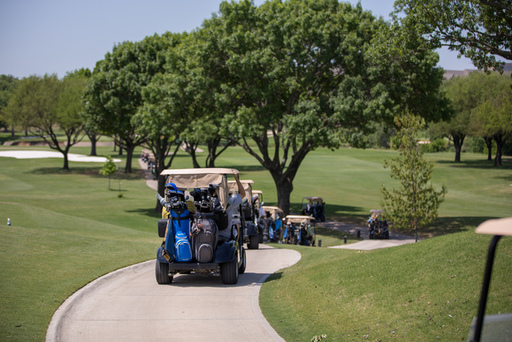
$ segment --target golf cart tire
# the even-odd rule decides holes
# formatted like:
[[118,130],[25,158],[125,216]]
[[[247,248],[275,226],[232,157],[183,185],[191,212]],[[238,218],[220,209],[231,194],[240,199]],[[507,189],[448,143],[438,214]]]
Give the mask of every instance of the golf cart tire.
[[249,236],[249,243],[247,245],[249,250],[250,249],[258,249],[259,247],[259,236],[257,235],[253,235]]
[[169,275],[169,264],[167,263],[163,263],[156,260],[156,265],[155,270],[156,280],[158,284],[170,284],[173,280],[173,276]]
[[220,264],[220,271],[223,284],[237,284],[238,280],[239,270],[237,258],[234,259],[234,260]]
[[241,264],[238,271],[239,274],[243,274],[245,272],[246,268],[246,253],[245,248],[242,247],[242,253]]

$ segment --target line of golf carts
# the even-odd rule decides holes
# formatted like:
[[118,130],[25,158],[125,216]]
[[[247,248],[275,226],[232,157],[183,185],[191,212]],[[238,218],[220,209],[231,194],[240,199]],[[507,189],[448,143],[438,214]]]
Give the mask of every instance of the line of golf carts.
[[[164,170],[160,175],[165,177],[166,188],[164,197],[157,195],[163,208],[162,218],[158,223],[158,232],[163,241],[157,252],[155,271],[156,279],[159,284],[168,284],[172,282],[174,275],[193,273],[207,275],[213,273],[219,273],[224,284],[237,284],[239,275],[245,272],[247,262],[244,245],[249,249],[259,249],[259,243],[270,241],[315,246],[314,227],[310,224],[314,217],[307,215],[288,215],[285,219],[286,223],[278,232],[275,226],[275,221],[283,219],[283,211],[277,207],[263,206],[263,193],[252,189],[253,180],[238,180],[238,170],[223,168],[204,168],[202,169],[176,169]],[[245,193],[240,203],[231,203],[232,199],[242,197],[233,195]],[[236,180],[227,180],[231,176]]]

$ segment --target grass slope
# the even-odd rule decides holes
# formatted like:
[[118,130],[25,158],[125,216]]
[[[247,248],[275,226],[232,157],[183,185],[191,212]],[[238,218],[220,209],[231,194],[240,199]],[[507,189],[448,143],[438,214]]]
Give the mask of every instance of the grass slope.
[[[357,341],[361,340],[378,341],[396,340],[407,341],[431,341],[435,340],[456,341],[466,340],[471,320],[476,315],[487,249],[490,238],[470,232],[463,232],[421,241],[410,245],[365,252],[335,249],[295,247],[302,253],[302,260],[294,266],[270,276],[260,291],[260,306],[268,321],[286,341],[310,341],[314,336],[327,335],[326,341]],[[487,313],[512,312],[511,277],[512,273],[512,239],[504,239],[500,244],[492,279]]]

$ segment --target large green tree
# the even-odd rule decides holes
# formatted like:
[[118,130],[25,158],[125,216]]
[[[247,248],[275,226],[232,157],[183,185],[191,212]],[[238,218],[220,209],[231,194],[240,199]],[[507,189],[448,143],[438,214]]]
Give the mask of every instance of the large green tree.
[[406,15],[399,19],[407,29],[411,29],[427,35],[429,40],[434,47],[447,46],[450,50],[454,50],[471,59],[478,68],[485,69],[503,66],[496,60],[495,55],[500,56],[507,60],[512,60],[512,2],[508,0],[399,0],[395,2],[396,13],[402,12]]
[[206,22],[201,29],[210,32],[205,38],[206,44],[211,50],[212,67],[220,75],[222,91],[216,99],[220,108],[225,108],[224,124],[239,141],[240,145],[270,172],[276,185],[278,204],[285,212],[289,211],[293,181],[301,164],[309,153],[318,147],[338,148],[343,140],[342,132],[367,131],[371,123],[377,121],[391,122],[396,110],[403,107],[417,108],[421,112],[420,100],[431,94],[436,96],[443,74],[434,68],[437,59],[427,48],[419,54],[413,53],[417,46],[415,41],[406,40],[409,44],[398,60],[385,58],[381,51],[370,50],[379,31],[387,25],[362,8],[333,0],[292,0],[284,2],[269,1],[257,8],[250,1],[222,2],[219,15]]
[[[11,96],[14,91],[16,85],[19,80],[13,76],[9,75],[0,75],[0,128],[4,128],[7,129],[7,123],[8,119],[5,116],[5,112],[4,114],[2,109],[6,107]],[[14,128],[12,128],[12,133],[14,136]]]
[[381,205],[385,211],[385,215],[393,224],[397,228],[414,230],[417,242],[419,230],[426,225],[433,222],[437,217],[437,212],[440,205],[444,200],[446,189],[444,184],[440,190],[436,190],[430,182],[434,165],[424,158],[416,136],[418,132],[424,125],[425,121],[417,116],[408,114],[397,118],[396,122],[400,129],[397,136],[400,143],[399,157],[384,161],[384,168],[390,168],[391,177],[401,182],[399,187],[390,189],[384,185],[381,190],[383,195]]
[[87,87],[85,95],[87,124],[90,129],[117,136],[121,147],[125,149],[127,154],[125,173],[132,172],[133,149],[146,141],[146,136],[135,133],[137,128],[133,125],[132,118],[138,111],[142,104],[142,90],[156,74],[162,73],[165,62],[165,53],[170,45],[167,38],[155,34],[154,36],[150,36],[139,42],[126,42],[116,45],[111,52],[107,53],[104,59],[97,63]]
[[438,135],[446,136],[453,142],[455,150],[455,162],[460,162],[461,158],[462,146],[467,135],[471,134],[474,126],[472,119],[472,112],[478,104],[481,96],[481,86],[475,74],[471,74],[467,77],[455,77],[447,81],[443,84],[443,88],[450,101],[450,105],[454,112],[454,116],[430,127],[431,131]]
[[[160,38],[165,41],[166,49],[161,49],[162,57],[166,62],[166,72],[155,75],[149,84],[142,89],[142,97],[143,101],[138,111],[132,118],[132,124],[137,127],[135,132],[147,137],[146,145],[151,149],[155,159],[155,173],[159,174],[165,169],[170,168],[181,143],[180,136],[188,122],[188,105],[181,101],[184,91],[187,86],[186,79],[179,74],[184,62],[183,54],[181,52],[182,46],[187,40],[187,34],[166,34]],[[158,177],[158,192],[163,196],[164,186],[164,178]]]
[[502,166],[502,150],[506,141],[512,138],[512,85],[510,76],[496,73],[486,74],[474,73],[480,87],[481,96],[477,105],[474,109],[475,120],[481,136],[486,137],[492,137],[496,143],[496,154],[494,160],[494,166]]
[[[83,109],[81,100],[85,85],[85,78],[70,73],[61,82],[56,75],[46,75],[42,77],[32,76],[21,80],[9,102],[6,111],[14,123],[19,123],[32,134],[39,136],[52,148],[62,153],[64,158],[63,169],[69,169],[68,155],[70,148],[83,139],[83,127],[80,114]],[[60,142],[60,131],[64,132],[66,141]]]

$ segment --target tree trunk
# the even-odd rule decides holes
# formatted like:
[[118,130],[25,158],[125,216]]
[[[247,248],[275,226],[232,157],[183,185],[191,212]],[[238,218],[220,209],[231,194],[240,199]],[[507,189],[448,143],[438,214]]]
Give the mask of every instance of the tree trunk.
[[97,149],[96,151],[97,142],[99,139],[99,137],[94,133],[89,134],[89,133],[87,134],[91,142],[91,150],[90,155],[93,156],[97,156]]
[[488,151],[488,153],[487,160],[491,161],[492,159],[492,144],[493,138],[491,137],[484,137],[484,140],[486,144]]
[[465,138],[465,134],[452,134],[453,141],[455,150],[455,162],[460,162],[461,160],[461,152],[463,143]]
[[[132,171],[132,163],[133,153],[135,146],[130,146],[126,148],[127,155],[126,160],[125,173],[131,173]],[[120,151],[122,151],[122,149],[120,146]]]
[[496,155],[494,161],[494,166],[502,166],[502,149],[506,139],[504,139],[502,134],[498,134],[494,136],[494,140],[496,141],[497,147]]
[[293,185],[291,181],[281,180],[283,181],[276,182],[277,197],[278,203],[278,207],[282,209],[284,213],[284,217],[290,213],[290,201],[291,193],[293,190]]
[[69,170],[69,164],[68,153],[63,153],[64,158],[64,162],[63,169],[65,170]]

